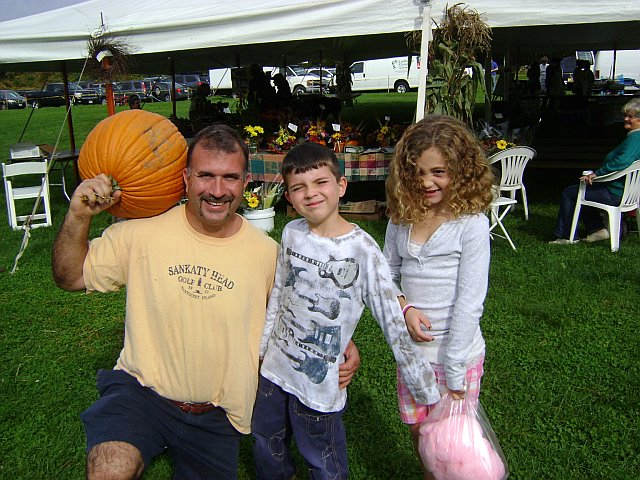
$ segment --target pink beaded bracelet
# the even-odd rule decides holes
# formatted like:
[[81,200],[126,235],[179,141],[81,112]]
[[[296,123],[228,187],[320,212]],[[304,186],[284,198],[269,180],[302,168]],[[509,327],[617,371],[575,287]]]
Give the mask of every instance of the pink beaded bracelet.
[[406,304],[402,310],[403,316],[405,316],[407,311],[411,308],[415,308],[416,307],[412,304]]

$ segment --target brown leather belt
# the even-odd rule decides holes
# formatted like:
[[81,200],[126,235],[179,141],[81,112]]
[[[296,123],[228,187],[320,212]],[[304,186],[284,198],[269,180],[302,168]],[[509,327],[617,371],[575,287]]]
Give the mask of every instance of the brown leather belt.
[[172,400],[168,400],[173,404],[185,412],[196,414],[203,414],[213,410],[218,407],[211,403],[203,403],[181,402]]

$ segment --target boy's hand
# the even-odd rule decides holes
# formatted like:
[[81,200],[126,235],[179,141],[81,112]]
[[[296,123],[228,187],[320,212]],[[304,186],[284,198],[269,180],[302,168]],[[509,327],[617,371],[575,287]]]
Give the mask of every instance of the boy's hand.
[[431,329],[431,323],[421,310],[414,307],[407,309],[405,315],[405,322],[411,338],[416,342],[429,342],[434,340],[434,337],[426,332],[424,331]]
[[359,352],[354,342],[350,340],[344,352],[345,361],[339,367],[339,388],[342,389],[346,388],[350,383],[354,374],[355,374],[360,365],[360,359]]

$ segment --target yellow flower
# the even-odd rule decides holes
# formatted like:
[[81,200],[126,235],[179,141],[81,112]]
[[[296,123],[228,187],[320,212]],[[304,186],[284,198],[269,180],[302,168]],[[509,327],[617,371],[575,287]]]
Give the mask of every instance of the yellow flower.
[[507,141],[503,140],[498,140],[496,143],[496,147],[500,150],[505,150],[507,147]]
[[264,130],[263,127],[259,126],[253,126],[249,125],[244,127],[244,131],[246,132],[249,137],[257,137],[260,135],[264,134]]
[[257,197],[258,196],[252,195],[248,200],[248,205],[250,208],[254,208],[258,206],[259,205],[259,201]]

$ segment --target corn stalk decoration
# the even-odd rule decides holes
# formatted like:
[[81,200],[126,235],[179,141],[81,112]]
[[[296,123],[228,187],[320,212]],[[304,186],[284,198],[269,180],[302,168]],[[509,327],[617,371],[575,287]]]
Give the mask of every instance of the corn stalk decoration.
[[[426,112],[450,115],[472,125],[477,89],[483,89],[486,100],[491,101],[486,88],[483,65],[476,59],[489,52],[492,38],[491,29],[476,11],[459,3],[445,9],[441,23],[435,22],[436,28],[433,32],[433,39],[429,45],[429,68],[426,89]],[[420,32],[414,32],[411,43],[420,42]]]

